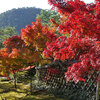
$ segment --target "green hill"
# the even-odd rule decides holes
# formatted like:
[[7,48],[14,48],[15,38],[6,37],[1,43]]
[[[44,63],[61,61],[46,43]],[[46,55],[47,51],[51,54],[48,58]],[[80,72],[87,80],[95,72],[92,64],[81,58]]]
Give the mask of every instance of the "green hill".
[[27,8],[29,7],[25,8],[23,8],[13,9],[0,14],[0,28],[7,26],[15,27],[16,30],[19,34],[21,29],[21,28],[25,28],[25,26],[29,24],[30,26],[33,20],[35,23],[36,15],[39,14],[40,14],[41,9],[39,8],[31,7]]

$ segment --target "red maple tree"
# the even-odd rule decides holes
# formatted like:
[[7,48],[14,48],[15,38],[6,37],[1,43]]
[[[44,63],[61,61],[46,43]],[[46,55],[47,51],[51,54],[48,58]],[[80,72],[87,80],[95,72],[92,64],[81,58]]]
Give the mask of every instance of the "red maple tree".
[[95,3],[87,4],[86,5],[83,1],[77,0],[69,0],[71,1],[63,0],[48,0],[51,6],[52,4],[53,8],[56,8],[58,13],[62,16],[59,20],[60,20],[60,23],[58,27],[58,31],[63,35],[59,37],[56,40],[52,42],[47,44],[47,48],[44,51],[45,56],[48,58],[53,57],[55,61],[56,60],[62,60],[63,62],[66,60],[71,60],[73,59],[79,62],[73,63],[72,63],[70,67],[68,67],[67,71],[65,74],[67,81],[71,80],[72,78],[76,83],[79,81],[85,81],[84,77],[85,73],[91,74],[92,71],[100,71],[100,65],[99,67],[100,61],[100,21],[100,0],[95,0]]

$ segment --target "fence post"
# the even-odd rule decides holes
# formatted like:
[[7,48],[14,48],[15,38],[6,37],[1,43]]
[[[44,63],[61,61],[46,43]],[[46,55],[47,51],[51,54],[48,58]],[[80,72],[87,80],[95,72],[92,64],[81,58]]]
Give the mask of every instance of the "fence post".
[[100,83],[100,79],[97,83],[96,94],[96,100],[99,100],[99,95]]

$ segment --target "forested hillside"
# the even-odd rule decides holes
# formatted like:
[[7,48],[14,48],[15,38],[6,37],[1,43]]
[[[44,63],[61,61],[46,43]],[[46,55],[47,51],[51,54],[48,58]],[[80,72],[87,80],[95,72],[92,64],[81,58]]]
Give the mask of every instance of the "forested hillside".
[[40,8],[30,7],[31,8],[26,7],[28,8],[23,8],[13,9],[6,12],[0,14],[0,28],[3,27],[8,26],[15,27],[15,28],[18,33],[20,33],[20,29],[25,27],[27,24],[31,24],[32,21],[35,21],[37,13],[38,14],[40,14],[41,9]]

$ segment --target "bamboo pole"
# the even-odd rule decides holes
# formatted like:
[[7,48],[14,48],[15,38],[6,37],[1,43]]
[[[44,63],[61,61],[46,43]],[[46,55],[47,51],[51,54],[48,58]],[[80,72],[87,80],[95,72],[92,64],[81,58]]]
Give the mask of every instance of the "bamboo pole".
[[100,88],[100,81],[97,82],[96,94],[96,100],[99,100],[99,96],[100,92],[99,94],[100,90],[99,92]]

